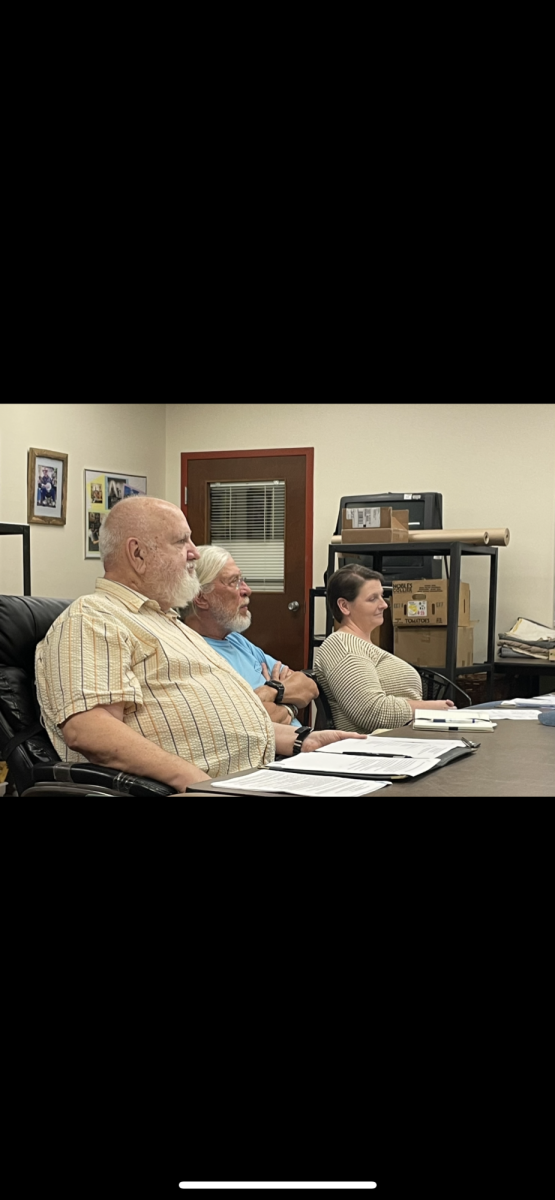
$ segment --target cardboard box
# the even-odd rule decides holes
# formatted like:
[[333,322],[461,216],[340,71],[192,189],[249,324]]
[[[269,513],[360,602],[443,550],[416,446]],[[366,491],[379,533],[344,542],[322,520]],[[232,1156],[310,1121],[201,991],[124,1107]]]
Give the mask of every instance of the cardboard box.
[[[396,656],[416,666],[445,670],[446,662],[447,628],[443,627],[422,628],[410,628],[394,626],[394,652]],[[472,625],[458,627],[457,636],[456,667],[473,666],[474,647],[473,642],[474,625],[478,623],[473,621]]]
[[390,507],[358,507],[342,509],[342,541],[348,543],[374,543],[409,542],[409,530],[408,526],[409,510],[394,510]]
[[[388,610],[384,610],[383,623],[377,627],[372,631],[371,638],[372,643],[380,648],[390,653],[394,652],[393,646],[394,646],[393,628],[391,612],[391,602],[390,600]],[[340,627],[334,618],[334,632]]]
[[[441,579],[431,580],[424,580],[393,581],[393,625],[412,626],[426,626],[447,625],[448,617],[448,597],[449,581]],[[459,597],[458,626],[470,626],[470,589],[467,583],[461,582]]]

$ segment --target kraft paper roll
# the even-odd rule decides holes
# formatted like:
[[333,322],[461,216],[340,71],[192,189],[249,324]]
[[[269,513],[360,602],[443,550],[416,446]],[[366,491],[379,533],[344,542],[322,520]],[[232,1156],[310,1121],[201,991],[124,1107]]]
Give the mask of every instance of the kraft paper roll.
[[508,546],[510,539],[510,532],[508,528],[502,528],[498,529],[489,529],[489,544],[496,546]]
[[[481,529],[434,529],[430,530],[409,531],[409,542],[430,542],[459,541],[467,544],[486,545],[490,544],[490,535],[488,531]],[[507,544],[504,542],[496,544]],[[500,533],[505,531],[495,531]]]

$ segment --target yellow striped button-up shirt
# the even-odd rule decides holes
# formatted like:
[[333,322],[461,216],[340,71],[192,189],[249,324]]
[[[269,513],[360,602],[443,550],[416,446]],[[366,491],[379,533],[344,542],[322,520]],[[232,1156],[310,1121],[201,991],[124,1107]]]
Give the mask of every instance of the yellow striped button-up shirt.
[[183,757],[216,778],[248,768],[261,767],[275,758],[275,741],[272,723],[266,710],[247,682],[194,631],[181,622],[175,610],[163,612],[158,603],[119,583],[98,578],[95,593],[78,598],[55,621],[36,650],[36,676],[38,697],[47,734],[63,762],[87,761],[82,754],[67,748],[59,727],[69,716],[103,705],[124,703],[124,724],[170,753]]

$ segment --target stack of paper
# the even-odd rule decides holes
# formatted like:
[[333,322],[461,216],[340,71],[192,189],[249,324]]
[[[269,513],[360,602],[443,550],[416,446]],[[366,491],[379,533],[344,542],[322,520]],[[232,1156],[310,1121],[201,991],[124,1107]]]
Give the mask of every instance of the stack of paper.
[[480,710],[480,719],[489,718],[493,723],[504,719],[519,720],[536,720],[539,715],[540,709],[524,708],[497,708],[489,710]]
[[[275,772],[268,769],[262,769],[232,780],[212,781],[212,787],[219,791],[235,792],[248,791],[282,793],[289,795],[331,797],[345,796],[358,797],[391,785],[390,781],[368,780],[357,780],[349,778],[322,778],[320,774],[312,778],[303,773],[291,771],[287,777],[279,778]],[[307,757],[305,752],[303,759]]]
[[444,710],[415,709],[413,727],[431,732],[440,732],[452,730],[493,731],[495,724],[488,716],[480,716],[476,710],[469,712],[457,709]]
[[293,758],[271,764],[268,769],[270,773],[282,772],[287,775],[294,772],[313,773],[317,775],[390,778],[415,778],[441,765],[450,754],[460,754],[461,750],[468,753],[468,743],[453,740],[440,743],[423,739],[384,738],[376,739],[369,736],[366,741],[349,739],[323,747],[313,752],[305,752]]
[[270,765],[268,769],[273,773],[282,772],[312,772],[323,775],[382,776],[386,778],[392,775],[410,776],[415,777],[428,771],[431,766],[438,764],[439,758],[414,757],[398,754],[391,754],[370,756],[364,753],[351,752],[323,754],[323,750],[328,749],[324,747],[312,752],[305,752],[295,758],[284,760]]
[[555,693],[546,693],[546,694],[529,698],[515,698],[501,702],[503,706],[516,706],[545,707],[550,708],[555,707]]

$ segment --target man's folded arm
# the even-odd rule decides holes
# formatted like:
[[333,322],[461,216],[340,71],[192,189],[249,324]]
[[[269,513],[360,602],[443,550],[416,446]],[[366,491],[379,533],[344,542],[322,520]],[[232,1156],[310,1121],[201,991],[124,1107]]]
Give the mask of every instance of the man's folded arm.
[[159,781],[181,791],[189,784],[209,779],[209,775],[194,764],[161,748],[124,724],[124,704],[121,702],[110,706],[98,706],[87,711],[72,715],[60,727],[63,738],[69,748],[80,753],[91,763],[113,768]]
[[[289,703],[294,704],[300,708],[304,707],[319,694],[316,682],[302,671],[294,671],[277,661],[272,667],[271,674],[266,661],[261,661],[261,670],[265,679],[281,681],[284,687],[283,704]],[[267,698],[266,693],[276,689],[266,688],[261,697],[264,703]],[[262,688],[258,688],[258,693],[262,692]]]
[[304,707],[319,694],[318,686],[315,681],[306,675],[301,671],[296,671],[287,677],[284,681],[284,697],[283,702],[296,704],[299,707]]

